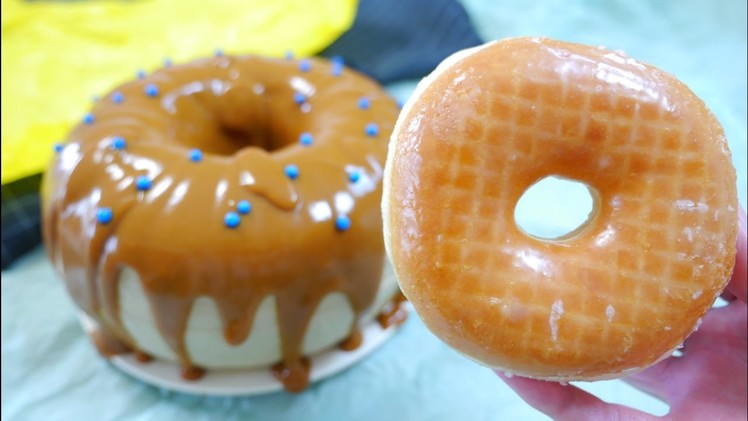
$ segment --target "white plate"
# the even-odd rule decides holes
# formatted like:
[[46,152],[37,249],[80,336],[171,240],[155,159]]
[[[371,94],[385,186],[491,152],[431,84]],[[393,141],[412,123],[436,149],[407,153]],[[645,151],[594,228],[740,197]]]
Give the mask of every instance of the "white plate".
[[[160,387],[180,392],[202,395],[220,396],[255,395],[283,390],[283,386],[272,374],[269,368],[238,370],[223,370],[219,369],[207,370],[205,376],[196,381],[187,381],[181,378],[179,366],[171,362],[155,359],[147,363],[138,362],[132,353],[113,356],[110,360],[112,364],[126,373],[147,383]],[[380,346],[396,332],[397,325],[384,329],[375,321],[361,328],[363,339],[361,345],[353,351],[345,351],[334,349],[316,355],[311,358],[310,384],[342,371],[362,359]],[[96,327],[95,322],[84,313],[80,311],[79,319],[84,329],[89,333]],[[407,313],[411,313],[411,305],[406,302],[401,305]]]

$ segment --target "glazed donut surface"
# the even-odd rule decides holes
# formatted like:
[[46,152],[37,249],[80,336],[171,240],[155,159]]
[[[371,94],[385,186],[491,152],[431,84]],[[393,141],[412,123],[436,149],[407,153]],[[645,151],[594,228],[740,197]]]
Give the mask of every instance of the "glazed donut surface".
[[[173,360],[196,378],[203,368],[244,368],[278,362],[277,374],[289,390],[303,390],[308,379],[308,354],[346,342],[354,348],[361,317],[374,318],[384,302],[398,291],[394,282],[382,283],[384,257],[380,211],[381,183],[388,138],[400,108],[374,81],[336,62],[313,58],[299,60],[223,55],[158,70],[121,85],[99,100],[61,146],[45,177],[43,197],[44,235],[48,251],[77,305],[96,321],[117,350],[124,347]],[[321,318],[335,323],[315,323],[319,308],[333,308]],[[213,344],[189,339],[217,337]],[[309,327],[322,324],[325,330],[308,332]],[[247,343],[258,343],[266,351],[258,351]]]
[[[671,75],[611,50],[538,38],[514,38],[454,54],[422,81],[404,108],[393,131],[385,173],[383,205],[385,244],[402,290],[430,330],[455,349],[486,366],[529,377],[562,381],[613,378],[637,371],[671,354],[695,328],[728,281],[734,264],[737,227],[736,175],[721,126],[699,98]],[[595,202],[588,221],[577,230],[556,239],[540,239],[520,230],[514,219],[515,205],[529,186],[550,175],[585,183]]]

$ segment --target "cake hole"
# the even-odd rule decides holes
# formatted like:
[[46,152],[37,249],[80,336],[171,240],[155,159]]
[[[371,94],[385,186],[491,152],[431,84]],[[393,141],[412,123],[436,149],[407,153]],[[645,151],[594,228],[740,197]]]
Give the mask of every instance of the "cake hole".
[[554,176],[550,176],[540,180],[527,189],[516,205],[514,214],[515,222],[524,232],[533,237],[545,240],[558,240],[571,237],[577,232],[590,220],[594,210],[595,202],[591,189],[585,184],[575,180]]
[[273,135],[259,122],[254,128],[238,129],[232,127],[222,126],[221,131],[223,135],[223,139],[229,144],[229,154],[236,152],[246,147],[253,146],[261,148],[269,152],[272,152],[283,148],[291,142]]
[[[213,97],[213,101],[204,104],[206,109],[213,112],[215,126],[218,130],[209,145],[203,145],[203,149],[208,152],[223,155],[232,155],[248,147],[258,147],[270,153],[298,143],[298,133],[291,128],[298,117],[297,113],[289,113],[281,119],[273,112],[275,108],[263,90],[258,91],[256,87],[240,85],[232,87]],[[275,102],[280,102],[284,98],[276,98]],[[290,102],[292,98],[286,98],[286,102]],[[202,101],[199,96],[196,101]]]

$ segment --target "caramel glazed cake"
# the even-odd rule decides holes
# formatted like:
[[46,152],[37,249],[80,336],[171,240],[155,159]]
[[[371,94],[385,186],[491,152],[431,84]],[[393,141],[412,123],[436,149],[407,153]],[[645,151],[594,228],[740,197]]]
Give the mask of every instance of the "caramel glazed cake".
[[143,363],[154,357],[180,364],[183,379],[198,380],[206,369],[251,369],[269,366],[288,391],[302,391],[309,383],[310,355],[334,348],[355,349],[361,341],[359,326],[377,319],[384,326],[403,321],[405,313],[399,306],[403,299],[384,257],[380,207],[382,176],[388,141],[400,106],[372,80],[344,66],[340,60],[216,56],[211,58],[165,68],[122,85],[98,101],[64,142],[55,146],[57,154],[45,176],[42,195],[44,237],[48,253],[76,304],[98,325],[91,338],[104,357],[133,351]]

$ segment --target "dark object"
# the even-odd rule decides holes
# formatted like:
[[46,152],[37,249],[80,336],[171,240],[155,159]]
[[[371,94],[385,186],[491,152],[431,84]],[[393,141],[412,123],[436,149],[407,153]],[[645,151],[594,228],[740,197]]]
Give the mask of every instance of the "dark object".
[[18,258],[38,245],[41,241],[40,216],[40,202],[39,189],[42,176],[38,174],[6,184],[2,186],[2,263],[2,270]]
[[343,57],[345,64],[365,73],[384,84],[399,80],[420,78],[428,74],[445,58],[456,51],[481,44],[481,40],[473,28],[465,9],[456,0],[361,0],[354,26],[319,55],[330,58],[337,56]]

